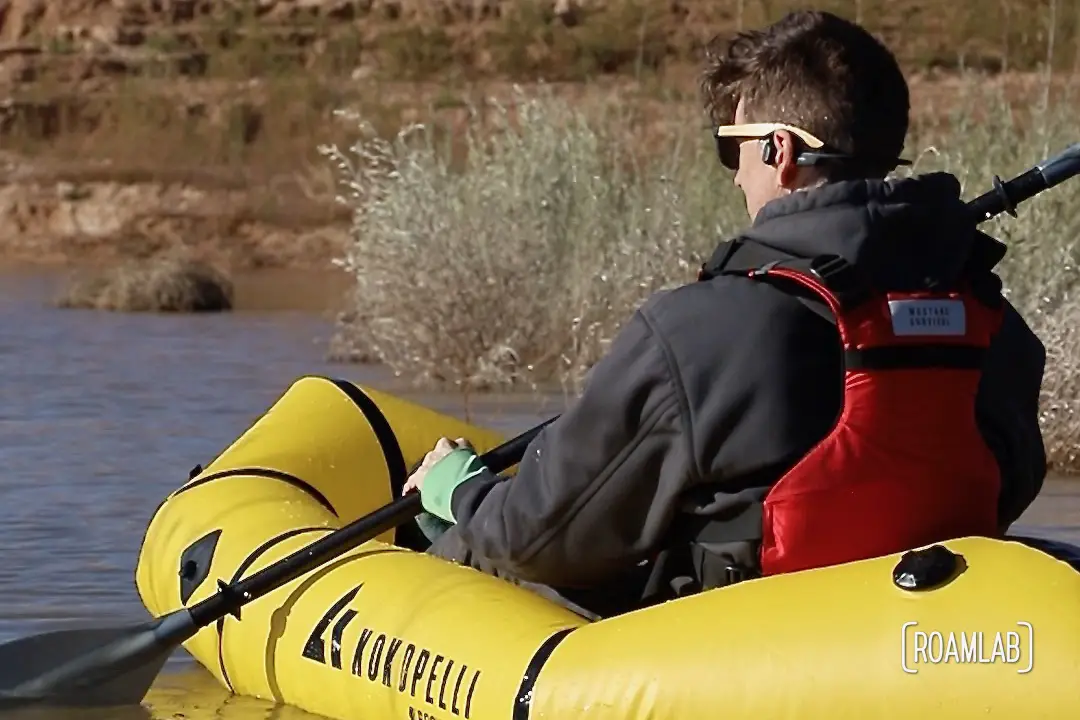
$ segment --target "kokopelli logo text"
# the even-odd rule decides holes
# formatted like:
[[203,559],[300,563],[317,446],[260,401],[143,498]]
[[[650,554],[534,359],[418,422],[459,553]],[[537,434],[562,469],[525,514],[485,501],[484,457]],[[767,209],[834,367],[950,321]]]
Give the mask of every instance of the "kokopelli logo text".
[[906,622],[901,627],[901,665],[904,673],[917,674],[924,667],[954,664],[999,665],[1013,666],[1018,674],[1031,673],[1034,661],[1034,634],[1032,624],[1018,620],[1014,627],[997,631],[952,631],[919,628],[919,622]]

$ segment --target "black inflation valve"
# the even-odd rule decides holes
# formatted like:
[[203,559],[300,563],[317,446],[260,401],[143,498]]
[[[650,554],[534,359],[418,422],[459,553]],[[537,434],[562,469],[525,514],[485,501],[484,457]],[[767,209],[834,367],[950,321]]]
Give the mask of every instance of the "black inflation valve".
[[896,586],[909,591],[918,591],[936,588],[953,578],[964,565],[962,557],[942,545],[934,545],[927,548],[905,552],[893,569],[893,581]]

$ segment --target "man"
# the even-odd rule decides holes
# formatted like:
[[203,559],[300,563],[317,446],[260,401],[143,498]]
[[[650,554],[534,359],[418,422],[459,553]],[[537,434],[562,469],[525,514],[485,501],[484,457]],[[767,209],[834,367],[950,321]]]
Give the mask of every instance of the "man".
[[[454,524],[429,549],[435,554],[535,588],[595,617],[747,578],[886,554],[962,535],[1004,533],[1038,494],[1047,468],[1037,412],[1045,349],[1003,297],[993,268],[1005,254],[1003,246],[975,229],[952,175],[938,173],[902,180],[884,180],[898,164],[908,126],[908,87],[892,54],[861,28],[826,12],[797,12],[762,30],[741,33],[725,44],[713,43],[702,85],[722,159],[745,196],[752,227],[717,249],[696,283],[653,296],[626,324],[574,405],[531,443],[513,480],[498,478],[485,468],[465,442],[442,439],[405,486],[419,489],[428,513]],[[845,304],[829,288],[835,267],[871,290],[872,302]],[[899,348],[861,349],[850,338],[864,326]],[[786,268],[789,282],[769,279],[769,268]]]

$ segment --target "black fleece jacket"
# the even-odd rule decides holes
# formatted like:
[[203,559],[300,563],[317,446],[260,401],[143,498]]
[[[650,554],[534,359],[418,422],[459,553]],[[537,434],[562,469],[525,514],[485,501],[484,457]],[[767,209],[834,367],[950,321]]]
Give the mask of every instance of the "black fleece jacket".
[[[737,276],[723,275],[654,295],[628,320],[608,352],[593,369],[581,398],[532,442],[512,480],[484,473],[458,486],[452,497],[455,543],[467,548],[475,563],[529,582],[567,588],[592,586],[629,569],[662,548],[679,513],[723,515],[762,498],[770,485],[831,430],[842,401],[838,376],[841,360],[835,326],[793,297],[768,284]],[[952,175],[937,173],[896,181],[845,181],[791,194],[766,205],[739,241],[797,258],[836,253],[878,281],[894,283],[933,275],[948,281],[981,256],[988,272],[1004,256],[1003,246],[975,229],[959,196],[960,184]],[[1047,468],[1038,421],[1038,401],[1046,352],[1014,308],[1007,305],[1004,323],[989,353],[977,399],[978,423],[1002,470],[1001,527],[1014,522],[1040,491]],[[717,249],[713,264],[731,248],[726,242]]]

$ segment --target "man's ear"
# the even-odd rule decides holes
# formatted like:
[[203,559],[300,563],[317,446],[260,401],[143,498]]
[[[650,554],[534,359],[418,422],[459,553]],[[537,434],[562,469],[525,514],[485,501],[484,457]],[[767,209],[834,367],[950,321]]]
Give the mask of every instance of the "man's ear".
[[790,187],[794,184],[799,168],[796,163],[797,152],[795,138],[787,130],[780,130],[773,133],[774,155],[774,165],[777,171],[777,179],[781,187]]

